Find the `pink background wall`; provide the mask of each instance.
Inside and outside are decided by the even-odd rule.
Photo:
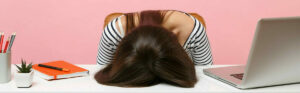
[[[4,31],[7,35],[17,31],[17,34],[13,48],[13,55],[12,59],[13,63],[20,63],[21,58],[36,63],[58,60],[65,60],[77,64],[95,64],[97,52],[98,44],[102,30],[103,21],[106,15],[113,12],[130,12],[151,9],[172,9],[198,13],[205,18],[207,25],[207,32],[212,48],[214,60],[214,64],[245,64],[246,62],[251,43],[255,29],[256,23],[260,18],[271,17],[300,16],[300,0],[0,0],[0,31]]]

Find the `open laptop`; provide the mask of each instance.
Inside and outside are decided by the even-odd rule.
[[[248,59],[246,66],[235,66],[215,68],[209,68],[203,70],[204,74],[228,84],[240,89],[244,89],[262,87],[278,85],[297,83],[300,82],[300,17],[290,17],[286,18],[263,18],[258,22],[255,34],[249,54]]]

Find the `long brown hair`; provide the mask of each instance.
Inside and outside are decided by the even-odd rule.
[[[125,87],[136,87],[149,86],[154,85],[160,83],[166,83],[182,87],[193,87],[197,80],[195,73],[195,69],[193,64],[191,60],[188,56],[185,51],[182,47],[178,42],[176,35],[161,26],[162,20],[163,19],[162,15],[157,16],[161,12],[153,11],[143,11],[140,15],[140,21],[139,25],[133,28],[121,41],[118,46],[115,54],[112,61],[103,69],[96,73],[95,78],[97,82],[102,84],[109,85]]]

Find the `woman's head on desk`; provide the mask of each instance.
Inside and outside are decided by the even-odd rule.
[[[115,54],[112,61],[103,69],[98,72],[95,76],[96,81],[102,84],[115,86],[126,87],[142,87],[154,85],[160,83],[165,83],[181,87],[193,87],[197,81],[194,65],[189,57],[185,51],[179,43],[175,35],[171,32],[160,26],[156,25],[140,25],[129,32],[121,41],[118,46]]]

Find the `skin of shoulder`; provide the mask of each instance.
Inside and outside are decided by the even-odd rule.
[[[166,14],[167,17],[165,19],[162,25],[167,29],[171,31],[177,36],[179,42],[183,47],[183,45],[189,36],[192,31],[194,27],[194,20],[189,16],[181,12],[176,11],[174,12],[169,16]]]
[[[183,45],[186,40],[192,31],[194,27],[194,20],[192,18],[185,14],[181,12],[175,11],[168,11],[165,15],[165,17],[163,21],[162,26],[164,27],[175,34],[177,37],[180,44]],[[126,29],[126,18],[125,16],[121,16],[121,20],[122,25],[124,32]],[[119,25],[117,27],[118,31],[120,31]],[[117,25],[118,25],[118,23],[117,21],[116,24]]]

